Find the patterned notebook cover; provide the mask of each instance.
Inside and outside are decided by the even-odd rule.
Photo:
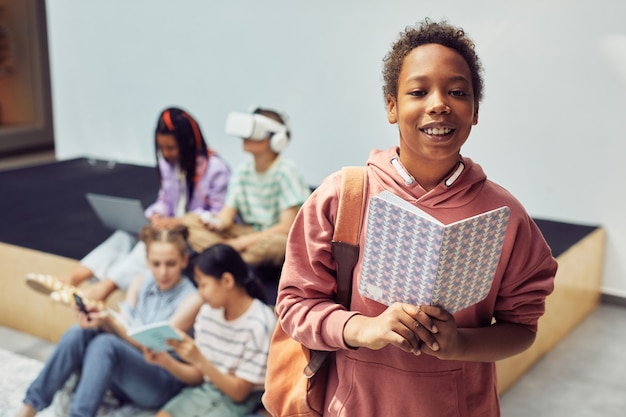
[[[511,210],[506,206],[453,223],[444,225],[418,208],[389,192],[385,191],[370,199],[365,244],[359,290],[362,295],[387,305],[398,302],[439,305],[453,313],[477,303],[485,298],[489,293],[499,260]]]

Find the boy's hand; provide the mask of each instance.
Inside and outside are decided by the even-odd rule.
[[[422,312],[429,316],[432,321],[437,328],[439,332],[431,334],[436,341],[439,348],[435,351],[427,345],[422,346],[422,352],[436,357],[440,359],[453,359],[458,358],[462,354],[464,347],[464,342],[458,331],[454,317],[451,313],[438,306],[423,305],[419,307]]]
[[[223,223],[218,216],[209,212],[205,212],[200,216],[200,220],[204,227],[210,231],[219,232],[223,230]]]
[[[377,350],[389,345],[394,345],[405,351],[419,355],[425,345],[435,352],[438,348],[434,335],[439,331],[433,320],[416,306],[400,303],[394,303],[378,316],[370,317],[359,315],[352,317],[346,324],[344,331],[344,338],[347,345],[354,347],[366,347],[370,349]]]

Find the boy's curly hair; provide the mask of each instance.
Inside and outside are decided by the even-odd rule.
[[[415,26],[406,27],[383,60],[383,78],[384,82],[383,91],[385,99],[388,95],[396,98],[398,90],[398,80],[404,59],[414,48],[427,44],[439,44],[455,50],[464,58],[468,65],[472,76],[472,85],[476,104],[483,98],[483,88],[482,65],[476,53],[473,41],[467,36],[462,28],[451,25],[445,21],[434,22],[427,18]]]

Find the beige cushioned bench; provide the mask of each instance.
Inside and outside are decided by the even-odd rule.
[[[605,234],[603,228],[598,228],[558,256],[559,268],[557,274],[554,293],[548,297],[546,304],[546,312],[540,321],[537,339],[533,346],[522,354],[507,359],[497,364],[500,391],[503,392],[525,373],[530,366],[559,342],[578,324],[597,307],[600,301],[600,289],[603,267]],[[31,289],[24,282],[24,278],[28,272],[42,272],[59,275],[65,274],[79,264],[76,260],[3,243],[0,243],[0,264],[4,266],[0,286],[0,324],[21,331],[31,334],[55,343],[62,334],[75,320],[70,309]],[[114,307],[123,296],[118,290],[109,300],[109,305]]]

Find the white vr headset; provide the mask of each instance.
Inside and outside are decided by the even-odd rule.
[[[286,126],[270,118],[260,114],[254,114],[231,112],[227,117],[225,129],[226,133],[243,138],[261,141],[270,138],[270,147],[274,152],[279,153],[283,151],[287,146],[289,141],[288,131]]]

